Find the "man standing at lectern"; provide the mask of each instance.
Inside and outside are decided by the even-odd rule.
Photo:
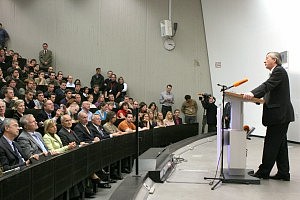
[[[281,65],[281,55],[277,52],[270,52],[266,55],[265,64],[266,68],[270,70],[270,78],[250,92],[244,94],[244,99],[251,99],[254,97],[259,98],[264,97],[265,102],[263,106],[263,112],[262,121],[263,125],[267,127],[262,158],[262,163],[259,168],[253,176],[265,179],[273,179],[286,181],[290,181],[289,164],[287,140],[287,131],[290,122],[294,121],[294,111],[290,99],[289,79],[286,70]],[[269,176],[276,161],[278,171],[275,176]]]

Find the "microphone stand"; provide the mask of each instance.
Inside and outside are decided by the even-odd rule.
[[[219,184],[225,180],[224,171],[224,138],[225,120],[224,116],[225,102],[225,91],[231,88],[224,85],[218,84],[217,85],[221,87],[222,97],[222,115],[221,132],[221,149],[219,157],[220,161],[221,159],[220,174],[218,178],[216,177],[211,178],[205,177],[204,176],[204,180],[213,180],[212,182],[211,185],[214,181],[214,180],[218,180],[218,182],[210,189],[213,190],[219,185]],[[218,164],[219,166],[219,163]],[[218,169],[218,166],[217,167]]]

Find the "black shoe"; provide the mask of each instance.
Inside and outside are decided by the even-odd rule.
[[[107,189],[111,188],[111,185],[109,183],[101,181],[98,185],[99,188],[107,188]]]
[[[248,174],[251,176],[261,179],[269,179],[269,175],[264,174],[257,172],[253,174]]]
[[[273,176],[270,176],[270,179],[276,180],[289,181],[290,181],[290,174],[285,175],[277,174]]]

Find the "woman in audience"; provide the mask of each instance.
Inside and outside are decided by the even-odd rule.
[[[149,119],[150,129],[152,129],[156,127],[157,125],[157,123],[155,119],[154,120],[154,115],[152,110],[148,110]]]
[[[153,113],[154,119],[157,119],[158,109],[157,104],[156,106],[155,102],[151,102],[148,107],[148,112],[151,110]]]
[[[173,115],[171,111],[168,111],[166,114],[166,116],[164,120],[163,121],[165,126],[170,126],[175,125],[175,123],[173,119]]]
[[[23,100],[19,99],[15,101],[12,109],[14,110],[13,118],[17,120],[19,123],[20,118],[24,115],[25,109],[25,104]]]
[[[100,117],[101,121],[105,122],[104,121],[106,120],[107,114],[106,109],[107,111],[107,103],[103,102],[99,104],[98,109],[95,113],[96,115],[97,113]]]
[[[164,120],[162,112],[158,112],[156,123],[157,123],[157,127],[165,127]]]
[[[129,106],[127,102],[124,102],[121,106],[120,110],[117,112],[117,118],[120,119],[125,119],[128,112],[130,112],[131,114],[131,110],[129,110],[128,106],[129,108]]]
[[[105,104],[105,98],[103,94],[100,94],[98,98],[96,103],[95,104],[96,107],[99,107],[100,104],[104,102]]]
[[[150,128],[149,118],[149,114],[148,113],[144,113],[140,119],[139,124],[140,131],[141,130],[149,130]]]
[[[58,154],[66,152],[68,150],[72,149],[76,147],[76,143],[74,142],[69,143],[68,145],[64,146],[63,145],[60,138],[57,134],[57,129],[56,124],[52,119],[48,119],[44,121],[44,133],[45,133],[43,137],[44,142],[49,151],[54,151]]]
[[[40,71],[38,74],[38,78],[35,78],[35,81],[37,85],[47,85],[47,82],[45,78],[45,74],[44,71]]]
[[[125,84],[123,77],[119,77],[118,80],[118,82],[121,88],[122,88],[120,98],[122,102],[124,100],[124,96],[125,96],[128,89],[128,86],[126,82]]]
[[[118,129],[114,124],[116,121],[116,113],[112,111],[111,111],[107,113],[107,121],[103,126],[104,129],[107,133],[112,134],[116,133],[120,134],[124,134],[127,132],[123,132]]]
[[[87,97],[87,101],[90,102],[90,108],[98,108],[92,103],[94,99],[94,98],[92,94],[89,94]]]

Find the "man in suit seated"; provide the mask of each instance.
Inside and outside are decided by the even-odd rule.
[[[94,142],[98,142],[100,141],[99,134],[98,135],[93,133],[88,127],[88,115],[84,112],[79,112],[78,117],[79,122],[74,128],[75,133],[77,134],[81,142],[86,142],[90,143]]]
[[[34,158],[38,160],[39,156],[37,155],[33,155],[29,157],[25,154],[21,148],[14,140],[18,135],[19,133],[19,126],[17,120],[10,118],[6,118],[3,123],[3,125],[1,129],[3,130],[3,135],[0,139],[0,164],[3,168],[4,171],[10,170],[18,167],[22,167],[30,165],[31,161],[29,159]]]
[[[48,156],[48,154],[55,154],[55,151],[48,152],[48,151],[40,133],[35,131],[39,128],[38,127],[37,122],[32,114],[28,114],[23,116],[20,118],[20,124],[22,125],[23,129],[22,133],[20,135],[17,140],[18,143],[23,151],[27,157],[31,157],[35,154]]]
[[[106,132],[103,128],[101,124],[101,118],[99,114],[93,114],[92,119],[92,121],[88,123],[88,127],[92,134],[99,137],[102,141],[104,139],[108,139],[113,137],[121,135],[122,134],[116,133],[114,133],[110,134]]]
[[[61,140],[63,145],[67,145],[70,143],[74,142],[78,145],[87,145],[87,143],[83,142],[82,143],[76,133],[72,130],[71,131],[72,125],[72,120],[70,115],[66,114],[62,116],[61,117],[61,124],[62,126],[58,133],[58,137],[59,136]]]
[[[55,121],[56,122],[58,122],[62,111],[61,109],[58,109],[55,113],[54,108],[54,103],[50,100],[46,100],[43,106],[43,109],[38,113],[37,117],[37,121],[40,127],[43,127],[43,122],[48,119],[51,119]]]

